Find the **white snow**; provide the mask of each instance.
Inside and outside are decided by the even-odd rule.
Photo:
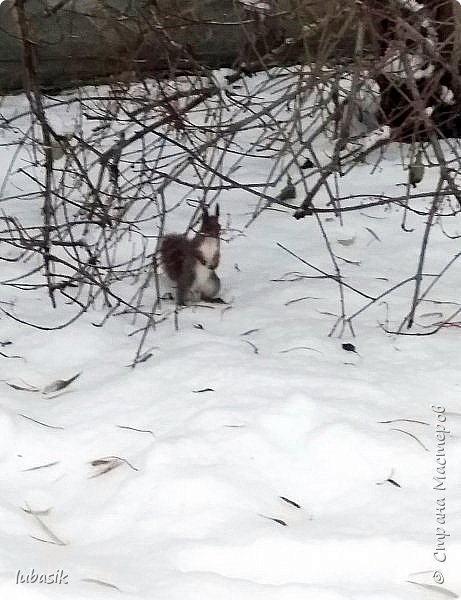
[[[247,228],[256,200],[242,190],[227,190],[219,195],[225,240],[219,272],[228,306],[187,307],[179,312],[179,332],[174,329],[172,302],[162,305],[162,314],[170,316],[148,334],[153,357],[130,370],[139,339],[131,315],[117,313],[98,328],[108,309],[99,305],[66,328],[47,332],[20,324],[3,314],[0,341],[13,343],[2,347],[2,361],[0,416],[0,588],[3,598],[28,600],[121,597],[143,600],[410,600],[443,598],[447,590],[461,594],[461,494],[460,332],[457,327],[443,328],[436,335],[411,337],[385,333],[382,327],[394,331],[409,309],[414,283],[402,286],[353,320],[356,336],[327,337],[341,310],[337,285],[277,246],[277,242],[327,273],[334,272],[314,217],[296,221],[289,212],[267,210]],[[374,296],[415,273],[425,220],[410,212],[407,233],[401,229],[401,208],[380,206],[343,214],[344,227],[332,216],[322,219],[347,284]],[[21,319],[45,326],[65,322],[75,309],[60,299],[57,310],[51,309],[44,289],[21,291],[5,283],[32,266],[2,261],[0,307]],[[363,163],[336,181],[340,194],[386,194],[399,197],[406,178],[398,146],[390,146],[379,165]],[[422,333],[458,308],[461,265],[457,261],[417,309],[415,332]],[[430,239],[425,273],[438,273],[460,247],[434,226]],[[41,220],[39,200],[20,197],[2,201],[2,210],[30,224]],[[435,490],[438,413],[446,416],[446,491]],[[244,182],[265,181],[269,167],[255,154],[244,157],[234,176]],[[19,571],[26,576],[32,570],[44,574],[63,570],[68,584],[15,583]],[[82,372],[79,378],[60,393],[46,394],[10,388],[7,383],[40,388]],[[4,197],[34,191],[33,183],[18,171],[4,189]],[[184,231],[193,211],[184,203],[170,216],[169,230]],[[368,304],[366,297],[344,288],[347,315]],[[446,541],[446,563],[434,559],[438,526],[451,534]],[[434,191],[439,170],[429,167],[419,190]],[[24,98],[6,99],[0,110],[9,115],[26,105]],[[1,181],[15,149],[6,145],[0,149]],[[182,197],[180,185],[171,185],[167,201],[172,208]],[[436,522],[437,498],[446,498],[446,522]],[[102,475],[99,460],[111,461],[122,459],[117,467]],[[445,224],[451,235],[461,233],[458,216]],[[120,293],[130,298],[134,281],[120,281]],[[331,155],[331,143],[325,138],[316,151]],[[17,133],[4,130],[0,144],[16,140]],[[417,199],[413,207],[425,210],[430,200]],[[50,115],[59,123],[64,111],[58,106]],[[432,580],[434,571],[443,573],[443,587]],[[9,257],[12,251],[1,243],[0,256]],[[23,509],[35,511],[48,530]],[[341,348],[346,341],[355,345],[357,353]],[[323,207],[329,198],[321,196],[314,204]],[[21,161],[28,159],[27,148],[20,153]],[[382,129],[374,141],[389,135]],[[302,182],[294,181],[302,198]]]
[[[404,8],[413,12],[417,12],[424,8],[424,4],[419,3],[414,0],[398,0],[399,4]]]
[[[408,68],[412,73],[414,78],[417,79],[430,76],[434,71],[434,67],[431,63],[427,65],[427,59],[421,54],[417,54],[406,51],[402,52],[391,43],[383,58],[383,63],[382,68],[383,72],[390,74],[396,78],[407,79],[407,71],[406,64],[408,64]]]
[[[271,9],[271,4],[267,2],[262,2],[258,0],[239,0],[240,3],[249,6],[249,7],[261,10],[268,11]]]
[[[428,66],[423,69],[418,69],[414,70],[413,75],[415,80],[427,77],[430,77],[433,73],[435,69],[435,68],[433,64],[429,64]]]
[[[391,132],[389,126],[384,126],[380,127],[370,133],[361,139],[360,138],[361,148],[364,150],[370,148],[379,142],[383,140],[389,139]]]
[[[453,91],[443,84],[441,87],[441,91],[440,98],[443,102],[447,104],[452,105],[455,103],[454,95]]]

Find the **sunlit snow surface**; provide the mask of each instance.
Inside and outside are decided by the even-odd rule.
[[[153,358],[129,370],[139,338],[129,335],[137,328],[127,315],[114,316],[102,327],[94,327],[106,315],[103,309],[92,311],[64,330],[44,332],[1,317],[1,342],[11,341],[2,355],[0,418],[0,589],[4,598],[102,598],[115,596],[149,600],[399,600],[444,598],[447,590],[460,594],[461,456],[461,331],[453,326],[426,338],[388,335],[379,324],[395,330],[410,307],[412,284],[404,286],[353,321],[357,337],[327,337],[339,311],[338,287],[278,247],[277,241],[323,271],[333,270],[315,219],[294,220],[290,212],[267,211],[246,229],[256,199],[240,191],[228,191],[220,196],[221,212],[230,214],[234,232],[222,249],[223,296],[232,305],[181,310],[178,333],[170,317],[151,334]],[[344,227],[332,219],[323,222],[334,252],[350,263],[340,262],[346,283],[376,296],[415,272],[425,222],[413,214],[408,218],[412,233],[402,231],[400,210],[381,207],[344,214]],[[359,164],[351,174],[337,180],[342,195],[365,193],[399,195],[407,178],[398,147],[392,147],[379,165]],[[23,291],[2,285],[0,304],[20,318],[46,325],[67,319],[74,308],[61,303],[54,312],[44,291]],[[456,263],[417,310],[417,332],[452,313],[459,302],[460,266]],[[450,435],[446,442],[446,491],[435,490],[437,416],[431,405],[443,406]],[[438,273],[459,248],[459,241],[449,239],[433,227],[425,272]],[[80,372],[82,376],[55,398],[8,387],[5,382],[40,387]],[[41,574],[62,570],[68,584],[17,584],[18,570],[25,576],[33,569]],[[23,199],[2,203],[3,211],[31,221],[41,218],[39,208]],[[258,156],[248,156],[237,175],[244,182],[264,181],[266,173]],[[116,456],[128,462],[96,478],[91,461]],[[190,208],[184,206],[173,213],[167,227],[181,232],[190,218]],[[437,526],[448,532],[445,563],[435,561]],[[364,296],[345,290],[348,315],[368,303]],[[15,277],[24,266],[2,261],[2,281]],[[421,191],[434,190],[438,169],[428,167]],[[436,522],[436,499],[446,498],[446,523]],[[36,540],[54,540],[27,510],[38,511],[39,518],[64,545]],[[6,174],[12,149],[0,150],[0,175]],[[4,114],[26,104],[16,98],[2,107]],[[461,233],[459,219],[445,224],[451,236]],[[179,188],[170,186],[168,200],[173,205],[179,197]],[[358,353],[346,352],[341,346],[345,341],[355,344]],[[436,569],[444,575],[443,587],[432,580]],[[6,131],[0,140],[7,143],[15,134]],[[331,153],[330,141],[316,151]],[[31,183],[19,178],[22,193]],[[10,183],[4,196],[16,192]]]

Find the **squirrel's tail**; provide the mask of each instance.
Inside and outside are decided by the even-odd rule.
[[[161,244],[160,251],[161,261],[161,265],[165,274],[173,281],[178,281],[181,275],[187,254],[188,240],[180,235],[173,234],[165,236]]]

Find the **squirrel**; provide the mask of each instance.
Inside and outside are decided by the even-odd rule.
[[[176,300],[178,305],[183,305],[201,300],[208,301],[219,301],[217,297],[221,286],[220,280],[215,271],[219,264],[220,256],[220,236],[221,227],[219,223],[219,205],[216,205],[215,214],[210,216],[206,207],[202,208],[202,219],[201,228],[192,239],[187,239],[185,235],[171,234],[164,237],[160,248],[161,260],[166,274],[176,285]]]

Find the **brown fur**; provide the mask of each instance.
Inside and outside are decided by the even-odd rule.
[[[182,273],[185,261],[191,250],[191,241],[187,239],[182,235],[174,234],[166,236],[163,240],[161,247],[161,256],[164,269],[169,278],[174,281],[178,281]]]
[[[209,216],[207,209],[203,209],[201,228],[193,239],[187,239],[185,235],[173,234],[168,235],[163,239],[160,250],[163,267],[167,275],[177,286],[177,304],[185,304],[187,300],[191,300],[193,287],[195,294],[199,293],[201,299],[207,300],[219,293],[220,281],[214,270],[218,267],[220,257],[219,246],[219,236],[221,228],[219,222],[219,205],[217,205],[215,215]],[[207,289],[212,291],[212,295],[208,296],[202,291],[197,292],[196,269],[197,263],[209,268],[210,272],[207,284]],[[201,253],[201,248],[208,238],[218,239],[218,248],[211,258],[205,256]]]

